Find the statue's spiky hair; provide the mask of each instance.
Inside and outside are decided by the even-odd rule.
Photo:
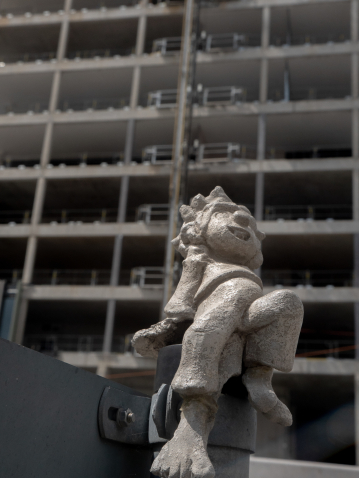
[[[192,200],[190,206],[184,205],[179,209],[184,222],[179,235],[172,242],[177,249],[183,254],[186,245],[193,244],[200,244],[202,240],[200,236],[202,231],[206,228],[215,209],[223,211],[242,211],[251,218],[251,226],[257,237],[260,241],[264,239],[265,234],[257,230],[256,220],[251,216],[251,212],[244,206],[240,206],[234,203],[225,193],[221,186],[216,186],[206,198],[200,194],[196,195]]]

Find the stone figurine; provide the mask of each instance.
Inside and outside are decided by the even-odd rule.
[[[160,348],[183,341],[181,362],[171,386],[183,399],[180,422],[172,440],[166,443],[152,465],[151,472],[156,476],[170,478],[212,478],[216,474],[207,453],[208,436],[213,426],[217,408],[217,402],[223,386],[230,377],[240,375],[243,367],[242,380],[248,392],[248,398],[253,407],[271,421],[286,426],[292,425],[292,416],[287,407],[279,400],[272,387],[273,369],[285,372],[291,372],[303,317],[303,306],[296,294],[288,290],[277,290],[264,296],[261,280],[254,271],[262,265],[261,241],[265,238],[265,234],[258,230],[256,222],[247,208],[236,204],[230,200],[221,187],[216,187],[207,198],[199,194],[192,201],[190,206],[182,206],[180,210],[183,222],[179,235],[172,242],[184,258],[182,276],[175,292],[165,308],[166,319],[134,335],[133,344],[138,353],[144,356],[156,357]]]

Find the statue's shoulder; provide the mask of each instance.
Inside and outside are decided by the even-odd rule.
[[[248,267],[225,263],[213,262],[206,267],[202,282],[195,296],[194,301],[197,306],[221,284],[233,278],[240,278],[247,279],[251,281],[262,289],[263,289],[263,285],[261,279],[251,270]]]

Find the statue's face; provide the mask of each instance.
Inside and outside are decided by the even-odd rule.
[[[262,263],[263,259],[261,251],[261,244],[254,231],[255,219],[245,211],[240,209],[231,211],[214,211],[208,224],[206,242],[213,255],[217,257],[221,260],[245,266],[256,256],[256,258],[253,268],[259,267]]]

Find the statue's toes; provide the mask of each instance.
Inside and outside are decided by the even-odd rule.
[[[161,455],[158,455],[156,459],[154,461],[151,468],[150,472],[154,475],[161,478],[169,478],[170,466],[163,462],[162,458],[161,460]]]
[[[275,407],[268,412],[264,414],[263,415],[268,419],[273,422],[274,422],[283,426],[291,426],[293,421],[291,413],[285,404],[283,404],[279,399]]]
[[[193,463],[192,466],[191,470],[192,470],[191,478],[214,478],[215,476],[215,471],[211,463],[212,462],[206,460],[206,462],[201,461],[197,463]]]

